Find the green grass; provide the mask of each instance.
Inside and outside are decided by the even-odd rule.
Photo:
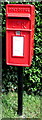
[[[3,95],[2,93],[2,118],[18,118],[22,117],[25,118],[23,117],[28,118],[26,117],[31,118],[40,118],[40,96],[28,95],[27,95],[25,91],[23,94],[23,115],[22,116],[18,116],[17,114],[18,104],[18,94],[15,92],[11,93],[13,92],[9,92],[6,96],[5,92]]]

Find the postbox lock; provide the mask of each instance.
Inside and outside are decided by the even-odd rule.
[[[16,31],[16,35],[20,35],[20,31]]]

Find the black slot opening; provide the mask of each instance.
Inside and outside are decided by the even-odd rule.
[[[7,17],[10,19],[26,19],[30,20],[30,18],[28,17]]]

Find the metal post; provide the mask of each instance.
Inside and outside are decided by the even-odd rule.
[[[19,65],[18,70],[18,114],[21,115],[22,115],[22,109],[23,97],[23,67],[20,67]]]

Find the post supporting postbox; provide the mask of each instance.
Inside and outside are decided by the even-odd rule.
[[[22,109],[23,105],[22,107],[23,99],[23,67],[20,67],[19,65],[18,70],[18,113],[17,111],[18,115],[22,115]]]

